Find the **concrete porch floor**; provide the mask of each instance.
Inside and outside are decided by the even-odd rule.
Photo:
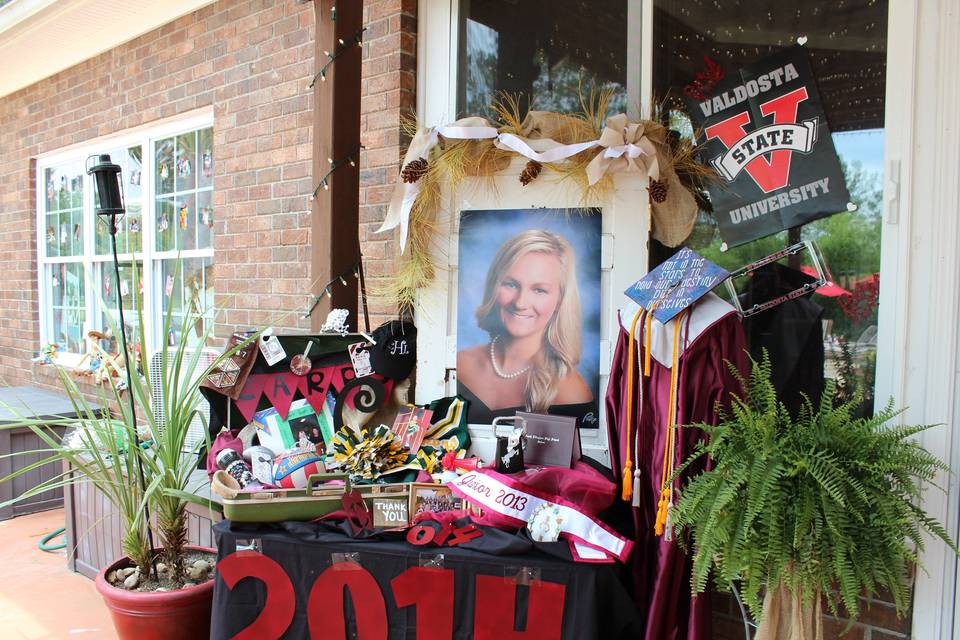
[[[64,511],[58,509],[0,521],[0,637],[7,640],[112,639],[116,638],[109,612],[95,588],[93,581],[67,569],[66,549],[53,552],[43,552],[37,547],[41,537],[64,525]]]

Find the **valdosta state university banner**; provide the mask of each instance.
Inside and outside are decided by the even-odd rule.
[[[804,47],[795,46],[728,75],[702,100],[687,99],[694,126],[702,130],[705,145],[702,158],[714,167],[720,176],[720,182],[710,187],[710,195],[722,239],[729,246],[734,246],[846,210],[849,196]]]

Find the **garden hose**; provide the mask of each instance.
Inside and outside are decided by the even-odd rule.
[[[38,545],[40,550],[50,552],[66,548],[66,537],[65,528],[61,527],[50,533],[42,537]],[[50,540],[59,536],[63,536],[63,542],[56,544],[48,544]]]

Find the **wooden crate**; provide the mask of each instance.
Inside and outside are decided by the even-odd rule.
[[[26,417],[37,417],[49,419],[77,416],[73,406],[65,395],[30,387],[0,387],[0,455],[22,453],[13,457],[0,458],[0,477],[4,477],[45,457],[43,453],[23,453],[46,448],[46,444],[29,428],[3,427]],[[9,501],[41,483],[54,477],[59,473],[60,465],[55,462],[51,463],[30,471],[8,482],[0,484],[0,503]],[[62,489],[53,489],[0,509],[0,521],[20,515],[62,507],[64,498]],[[54,430],[59,436],[63,436],[63,427]]]

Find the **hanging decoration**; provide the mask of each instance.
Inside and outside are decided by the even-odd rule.
[[[526,186],[548,168],[563,179],[572,179],[582,186],[586,197],[605,194],[614,188],[613,176],[622,172],[638,172],[649,185],[653,236],[667,246],[677,246],[690,234],[699,211],[693,184],[701,184],[715,175],[712,170],[699,163],[690,149],[672,145],[665,127],[651,119],[632,123],[624,113],[605,119],[611,96],[610,92],[596,92],[581,100],[585,111],[573,115],[541,111],[522,113],[518,99],[505,94],[491,106],[497,121],[476,117],[463,118],[449,125],[422,129],[409,120],[403,123],[406,133],[412,137],[396,189],[380,233],[399,227],[400,253],[405,257],[392,285],[392,295],[400,308],[411,309],[416,290],[431,283],[436,270],[428,247],[441,201],[441,187],[448,186],[455,190],[465,177],[490,177],[505,169],[518,154],[528,161],[519,179]],[[690,187],[681,182],[677,174],[695,177]]]
[[[141,229],[140,217],[128,216],[128,231],[131,233],[140,233]]]
[[[206,149],[203,154],[202,159],[202,173],[204,177],[209,178],[213,175],[213,157],[211,149]]]
[[[180,205],[179,210],[179,223],[180,229],[185,230],[188,228],[188,221],[189,209],[188,205],[184,203]]]
[[[687,107],[694,126],[702,131],[704,157],[717,171],[719,179],[710,185],[710,195],[721,237],[726,245],[732,247],[856,207],[850,198],[813,73],[803,46],[793,46],[732,73],[713,87],[714,95],[701,99],[687,95]]]
[[[207,227],[212,229],[213,225],[213,211],[212,207],[205,206],[200,208],[200,220],[201,224],[208,226]]]
[[[159,164],[159,176],[161,180],[165,180],[170,176],[170,171],[167,160],[162,160]]]
[[[158,221],[158,231],[162,233],[168,230],[169,226],[169,218],[165,210],[161,215]]]
[[[190,160],[185,156],[181,155],[177,161],[177,167],[178,177],[184,178],[190,176],[192,172],[192,164]]]

